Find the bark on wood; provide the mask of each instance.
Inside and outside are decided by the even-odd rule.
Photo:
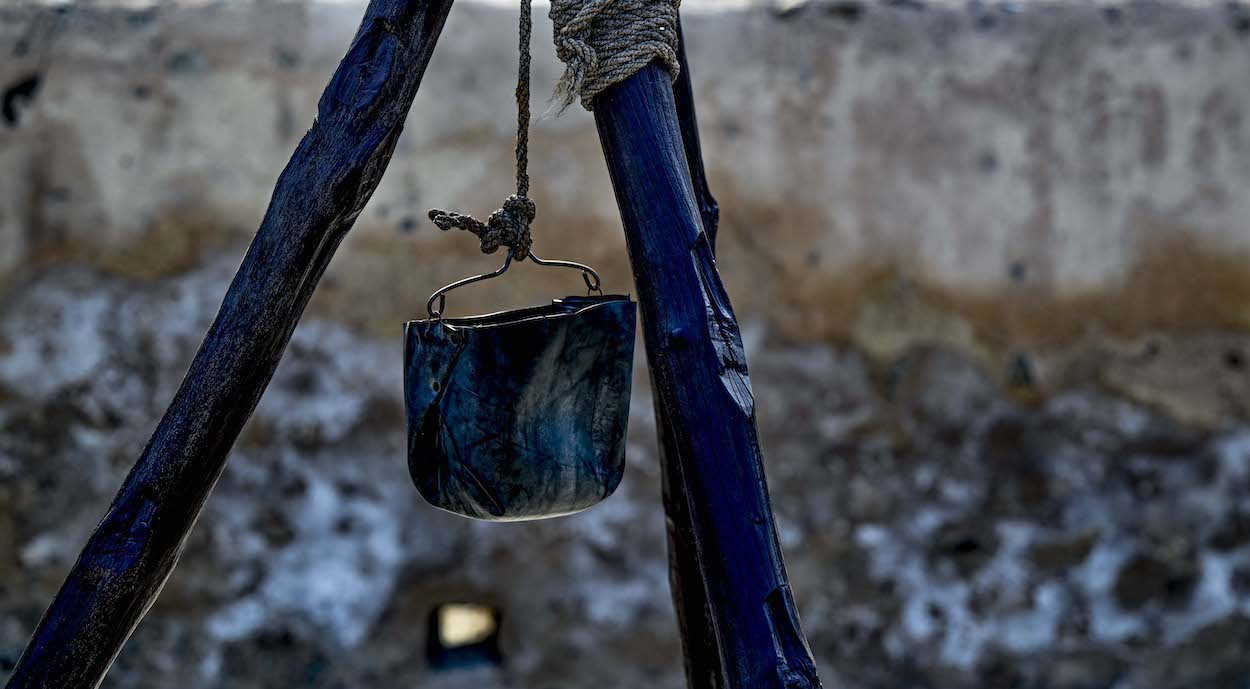
[[[667,72],[655,63],[600,94],[595,102],[595,118],[623,221],[644,320],[644,335],[666,440],[665,454],[684,490],[691,532],[683,538],[694,550],[719,653],[722,686],[737,689],[813,689],[821,685],[800,627],[783,562],[763,470],[751,390],[738,325],[718,273],[695,194],[677,116],[674,94]]]
[[[182,384],[153,435],[41,621],[8,682],[9,689],[83,689],[98,686],[121,647],[152,604],[176,562],[184,542],[222,470],[231,447],[267,386],[300,316],[330,258],[375,189],[387,165],[453,0],[372,0],[350,48],[321,97],[317,121],[299,145],[277,183],[269,209]]]

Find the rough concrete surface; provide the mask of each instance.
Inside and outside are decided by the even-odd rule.
[[[723,207],[719,262],[744,325],[774,502],[800,613],[827,686],[860,689],[1023,687],[1042,689],[1236,689],[1250,678],[1250,90],[1250,11],[1238,5],[881,5],[834,1],[787,10],[689,14],[685,20],[711,184]],[[422,505],[405,472],[399,329],[439,284],[496,266],[469,237],[443,234],[424,219],[429,206],[489,213],[510,190],[514,27],[510,11],[466,4],[453,12],[386,178],[335,259],[163,595],[120,657],[104,687],[681,687],[681,662],[668,589],[650,396],[641,364],[633,402],[628,471],[617,496],[582,515],[533,524],[473,524]],[[249,3],[133,10],[0,8],[0,574],[0,677],[4,676],[179,382],[287,160],[359,18],[354,5]],[[620,227],[590,116],[576,110],[536,122],[531,151],[539,253],[591,262],[615,291],[631,287]],[[428,616],[438,603],[483,602],[500,610],[502,664],[437,671],[427,662]],[[454,314],[522,304],[577,288],[577,277],[520,265],[508,279],[455,294]],[[536,40],[535,93],[547,92],[558,74],[549,41]]]

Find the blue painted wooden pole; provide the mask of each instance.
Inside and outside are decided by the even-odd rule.
[[[684,490],[695,555],[719,654],[723,687],[735,689],[813,689],[821,685],[798,619],[786,573],[766,485],[755,420],[755,411],[739,329],[718,273],[692,183],[669,74],[655,62],[600,94],[594,102],[595,119],[621,213],[644,321],[644,334],[666,446],[667,461],[675,464]]]
[[[654,407],[662,470],[662,498],[665,511],[670,571],[670,587],[683,647],[684,667],[689,689],[718,689],[723,686],[718,648],[693,540],[694,529],[687,503],[687,494],[674,449],[676,442],[669,421],[658,402]],[[683,144],[704,231],[714,252],[720,209],[711,194],[704,168],[683,29],[678,19],[678,56],[681,71],[673,85],[676,111]]]
[[[679,17],[677,25],[679,74],[673,85],[676,112],[696,201],[698,205],[704,228],[714,252],[719,220],[719,206],[712,194],[704,166],[695,108],[690,68],[688,63],[684,30]]]
[[[376,187],[386,167],[453,0],[372,0],[356,37],[321,98],[317,121],[300,143],[278,181],[266,215],[183,382],[149,442],[51,604],[9,678],[8,689],[88,689],[98,686],[121,648],[158,595],[243,426],[259,400],[326,265]]]

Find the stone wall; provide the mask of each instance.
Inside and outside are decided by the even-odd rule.
[[[826,686],[865,689],[997,687],[1159,689],[1243,687],[1250,664],[1250,196],[1249,10],[1235,5],[865,5],[839,1],[778,12],[692,13],[685,20],[709,172],[723,211],[719,261],[745,329],[775,506],[798,601]],[[460,520],[422,505],[405,474],[398,328],[439,284],[495,266],[468,237],[441,234],[424,219],[429,206],[489,212],[510,189],[514,28],[509,11],[466,4],[453,12],[386,178],[337,255],[162,597],[120,657],[105,687],[681,687],[681,667],[668,591],[650,396],[641,364],[632,409],[629,469],[617,497],[580,516],[546,522],[497,526]],[[267,204],[268,195],[360,17],[351,4],[247,4],[136,10],[0,8],[0,549],[0,676],[6,673],[175,389]],[[589,115],[573,111],[537,122],[532,146],[537,248],[600,266],[610,289],[630,288],[616,211]],[[429,667],[427,617],[438,603],[483,602],[502,612],[502,663],[442,671]],[[520,266],[512,278],[455,296],[455,313],[520,304],[575,288],[576,278]],[[547,92],[558,74],[549,43],[536,41],[536,93]]]

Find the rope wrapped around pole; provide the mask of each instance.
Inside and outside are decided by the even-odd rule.
[[[593,99],[606,88],[630,77],[655,59],[664,66],[671,78],[676,79],[680,71],[678,52],[678,8],[681,0],[552,0],[549,16],[554,23],[554,40],[558,57],[567,67],[556,88],[555,98],[562,111],[578,99],[587,110],[593,110]]]

